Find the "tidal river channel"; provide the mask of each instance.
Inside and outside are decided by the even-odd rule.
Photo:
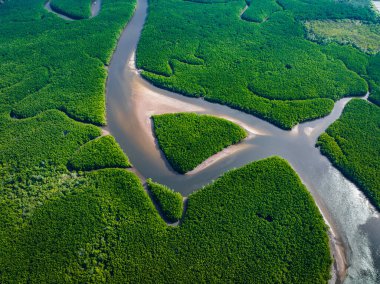
[[[135,67],[135,52],[147,13],[147,0],[138,0],[137,7],[134,15],[122,34],[108,70],[107,93],[107,129],[116,139],[130,159],[141,179],[150,178],[157,182],[167,185],[185,196],[211,182],[228,170],[240,167],[250,162],[274,155],[282,156],[291,164],[311,193],[330,228],[330,236],[332,251],[335,261],[332,283],[380,283],[380,218],[379,214],[354,184],[349,181],[336,169],[331,165],[327,158],[321,155],[319,149],[315,148],[316,138],[332,123],[339,117],[349,98],[342,99],[336,103],[332,113],[327,117],[298,125],[290,131],[284,131],[265,121],[226,106],[210,103],[202,99],[190,98],[154,87],[140,76]],[[213,115],[226,118],[239,124],[249,132],[250,136],[240,144],[229,148],[189,174],[181,175],[174,172],[166,162],[155,141],[152,132],[150,116],[154,114],[176,112],[187,111]]]

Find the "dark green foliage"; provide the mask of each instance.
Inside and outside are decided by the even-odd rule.
[[[127,157],[122,150],[113,137],[108,135],[109,136],[104,136],[91,141],[85,144],[77,151],[69,162],[69,168],[76,170],[83,170],[87,171],[92,170],[106,168],[123,168],[130,167],[131,165]]]
[[[259,0],[252,0],[251,2],[250,0],[249,8],[242,14],[241,18],[248,21],[256,22],[260,23],[266,20],[270,17],[272,13],[282,10],[281,6],[279,6],[275,0],[265,0],[267,1]]]
[[[338,168],[349,178],[358,185],[378,209],[380,209],[380,177],[379,173],[380,169],[380,108],[363,100],[356,99],[349,102],[345,108],[341,118],[334,123],[319,137],[317,145],[321,147],[321,152],[329,158],[334,165]]]
[[[185,173],[193,169],[202,162],[211,156],[222,150],[229,145],[236,144],[248,135],[242,128],[235,124],[226,120],[206,115],[199,115],[192,113],[177,113],[175,114],[166,114],[153,116],[154,131],[159,145],[171,166],[180,173]]]
[[[368,99],[370,101],[379,106],[380,106],[380,86],[373,81],[370,81],[370,95]]]
[[[327,283],[331,262],[325,224],[310,195],[289,165],[280,158],[272,158],[250,164],[240,169],[229,172],[212,184],[190,196],[183,223],[178,227],[170,227],[161,219],[135,175],[120,169],[109,169],[93,172],[83,177],[69,177],[65,187],[69,189],[35,208],[32,213],[27,215],[19,229],[12,232],[2,229],[0,247],[0,278],[2,283],[16,282],[41,283],[71,282],[76,283],[194,283],[201,281],[212,283],[216,282],[231,283]],[[10,217],[1,215],[1,220]],[[6,187],[13,188],[17,183]]]
[[[179,220],[182,216],[183,212],[183,199],[180,193],[176,192],[169,188],[163,185],[154,182],[150,179],[147,179],[147,185],[149,190],[154,200],[158,205],[164,216],[167,221],[171,222],[175,222]]]
[[[0,163],[3,162],[15,164],[22,168],[38,164],[42,161],[48,160],[65,165],[74,152],[83,144],[91,140],[100,135],[100,130],[96,127],[92,125],[88,125],[74,121],[61,112],[56,110],[52,110],[39,114],[38,116],[21,120],[3,117],[0,120]]]
[[[19,0],[5,2],[0,9],[0,58],[1,62],[0,71],[0,106],[6,105],[16,117],[30,117],[49,109],[57,109],[65,112],[71,117],[81,121],[97,124],[105,124],[105,100],[104,95],[106,78],[107,74],[104,65],[109,63],[112,52],[121,31],[133,12],[135,0],[107,0],[103,1],[101,14],[91,20],[77,21],[66,21],[47,11],[43,8],[45,0]]]
[[[70,267],[71,260],[78,257],[81,251],[67,250],[67,246],[48,247],[50,256],[42,256],[40,242],[43,237],[48,243],[55,233],[61,236],[60,231],[47,230],[53,223],[49,216],[38,217],[42,207],[57,203],[71,194],[75,195],[89,183],[87,179],[67,170],[65,165],[79,147],[100,135],[100,129],[92,125],[77,122],[69,117],[96,124],[105,124],[105,104],[104,95],[106,76],[104,64],[108,63],[119,34],[125,24],[131,16],[134,8],[134,1],[122,0],[105,0],[101,15],[90,21],[65,21],[44,9],[45,0],[14,0],[0,4],[0,189],[0,283],[53,283],[70,282],[70,273],[62,278],[54,272],[64,267]],[[72,220],[78,224],[88,224],[81,231],[85,237],[96,227],[89,224],[97,216],[89,214],[87,222],[77,215]],[[76,207],[87,207],[81,200],[64,209],[67,218],[71,218]],[[75,245],[75,238],[80,232],[69,232],[64,237]],[[98,282],[97,273],[89,272],[91,282]],[[64,266],[50,270],[52,263]],[[40,263],[30,264],[41,255]],[[35,269],[35,277],[26,275]],[[35,227],[39,234],[34,234],[34,224],[40,224]]]
[[[340,46],[334,43],[323,47],[325,54],[333,59],[337,59],[342,61],[349,69],[359,74],[368,81],[369,89],[370,93],[369,98],[370,101],[380,106],[380,55],[369,56],[352,47],[348,46]]]
[[[367,69],[369,77],[373,81],[370,81],[371,91],[371,93],[369,97],[369,100],[380,106],[380,54],[377,54],[377,55],[370,58],[370,62]]]
[[[321,46],[306,40],[303,24],[295,19],[291,11],[281,10],[271,14],[268,20],[260,24],[244,21],[239,17],[245,3],[238,1],[210,5],[174,0],[151,0],[148,18],[140,40],[137,52],[137,66],[143,70],[142,75],[157,86],[190,96],[203,97],[207,100],[228,105],[267,120],[283,128],[288,129],[300,122],[325,116],[331,111],[334,101],[345,96],[357,96],[364,95],[368,89],[367,83],[354,72],[348,69],[341,61],[326,57]],[[262,0],[260,5],[266,6],[277,5],[268,0]],[[255,8],[253,2],[247,11]]]
[[[49,200],[34,210],[23,223],[22,227],[9,233],[0,245],[0,278],[2,283],[16,282],[43,283],[55,283],[68,282],[93,283],[106,282],[115,271],[125,269],[118,269],[118,264],[122,261],[124,266],[133,270],[133,266],[127,264],[129,257],[148,256],[140,254],[145,251],[142,239],[154,239],[156,233],[154,229],[162,231],[166,230],[166,225],[157,214],[153,205],[142,188],[138,179],[135,175],[122,170],[112,169],[89,174],[84,178],[79,178],[82,182],[76,178],[66,186],[69,190]],[[118,283],[125,282],[119,279]]]
[[[340,1],[330,0],[278,0],[278,3],[286,10],[292,11],[297,19],[307,20],[316,19],[354,19],[368,21],[375,21],[379,19],[374,9],[372,9],[370,0],[349,1],[347,0]]]
[[[341,60],[349,70],[351,70],[364,77],[367,73],[366,67],[368,66],[370,56],[369,58],[366,54],[350,46],[342,46],[335,43],[331,43],[322,47],[322,51],[329,57],[333,59]]]
[[[61,14],[65,15],[73,19],[85,19],[90,17],[91,15],[91,0],[51,0],[50,4],[52,9],[57,12]]]

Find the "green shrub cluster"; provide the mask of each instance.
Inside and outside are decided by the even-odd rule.
[[[35,117],[18,120],[16,119],[2,117],[0,120],[0,163],[9,163],[18,165],[21,171],[31,166],[37,165],[42,161],[48,160],[60,164],[65,165],[76,150],[82,145],[95,138],[100,135],[100,131],[98,127],[77,122],[69,118],[62,112],[55,110],[50,110],[40,114]]]
[[[154,201],[157,203],[164,216],[164,218],[170,222],[175,222],[179,220],[182,216],[183,212],[183,199],[181,193],[175,192],[171,189],[163,185],[154,182],[150,179],[148,179],[147,184],[149,191],[150,191]]]
[[[73,19],[86,19],[90,17],[91,15],[91,7],[92,1],[90,0],[51,0],[50,5],[52,9],[53,10],[58,13],[65,15]]]
[[[303,23],[297,20],[292,9],[281,10],[271,14],[270,19],[259,24],[244,21],[239,17],[245,3],[241,1],[233,1],[221,4],[208,4],[171,0],[151,0],[149,14],[137,49],[137,64],[145,78],[157,86],[189,96],[202,97],[210,101],[225,104],[269,121],[287,130],[298,123],[327,115],[332,110],[333,102],[345,96],[362,96],[369,90],[366,81],[346,66],[342,61],[327,57],[322,47],[306,39]],[[246,13],[252,9],[263,7],[270,12],[275,5],[272,0],[262,0],[259,6],[253,1]],[[327,2],[336,7],[351,7],[351,4],[324,0],[320,7],[328,11],[330,6],[322,6]],[[313,4],[318,5],[320,1],[312,0],[308,6],[308,13],[313,13]],[[344,9],[340,12],[343,17],[349,18],[351,14]],[[358,18],[365,19],[361,15],[358,9]]]
[[[158,115],[152,117],[153,121],[154,131],[159,145],[171,166],[180,173],[185,173],[193,169],[202,162],[211,156],[222,150],[228,146],[237,143],[247,136],[246,132],[239,126],[227,120],[207,115],[198,115],[194,113],[177,113]]]
[[[83,145],[73,156],[70,160],[68,164],[69,168],[72,169],[82,171],[82,170],[86,171],[99,169],[106,168],[123,168],[130,167],[131,165],[127,157],[122,150],[113,137],[109,135],[95,139]]]
[[[378,16],[372,6],[371,0],[357,0],[353,1],[345,0],[341,1],[327,0],[278,0],[278,2],[284,9],[292,11],[297,19],[307,20],[326,19],[354,19],[374,22],[378,20]]]
[[[260,23],[268,19],[274,12],[282,10],[281,6],[279,6],[275,0],[269,0],[265,1],[259,0],[253,0],[249,2],[249,8],[242,14],[241,18],[248,21],[256,22]]]
[[[380,54],[377,54],[377,55],[370,58],[369,63],[367,69],[370,80],[371,93],[368,99],[379,106],[380,106]]]
[[[370,95],[369,96],[369,101],[370,101],[379,106],[380,106],[380,55],[369,56],[350,46],[340,46],[334,43],[324,46],[323,49],[324,53],[330,58],[334,60],[339,60],[343,62],[349,69],[355,72],[360,75],[368,81]]]
[[[67,282],[82,283],[195,283],[201,281],[207,282],[260,283],[326,283],[329,277],[331,261],[326,230],[323,220],[310,195],[290,166],[280,158],[270,158],[227,173],[212,184],[190,196],[183,223],[177,227],[170,227],[162,220],[135,175],[121,169],[106,169],[88,173],[83,177],[66,177],[65,192],[52,195],[48,201],[36,207],[29,213],[15,231],[6,226],[0,233],[0,278],[2,283],[16,282],[45,283]],[[3,210],[0,219],[12,221],[13,216]],[[42,184],[46,181],[54,187],[57,181],[42,177],[38,182]],[[11,191],[22,182],[5,185]],[[1,206],[0,210],[9,209],[9,206]],[[16,215],[22,214],[15,210]]]
[[[380,177],[379,173],[380,167],[380,132],[379,128],[380,122],[380,108],[363,100],[356,99],[349,102],[345,108],[341,117],[328,128],[319,138],[317,144],[320,148],[321,152],[328,157],[333,164],[342,171],[345,175],[359,186],[377,208],[380,209]]]
[[[13,115],[24,118],[34,116],[48,109],[57,109],[63,111],[76,120],[97,124],[105,124],[105,84],[107,75],[104,65],[109,63],[112,52],[116,44],[118,37],[134,10],[135,0],[103,0],[102,12],[90,21],[66,21],[60,18],[44,9],[45,0],[19,0],[5,2],[0,10],[0,56],[1,60],[0,73],[0,109],[11,109]],[[79,5],[79,1],[57,0],[66,5],[70,5],[75,2]]]

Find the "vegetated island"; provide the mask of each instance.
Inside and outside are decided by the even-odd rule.
[[[62,14],[73,19],[77,19],[77,20],[90,18],[91,14],[91,7],[93,0],[51,0],[50,3],[50,7],[56,12],[60,14]]]
[[[157,204],[163,215],[164,219],[170,222],[175,222],[179,220],[182,216],[184,207],[183,204],[183,198],[181,194],[177,192],[175,192],[171,189],[163,185],[153,182],[150,178],[145,182],[147,182],[147,186],[152,196],[155,203]]]
[[[317,144],[320,148],[321,152],[328,157],[335,167],[341,170],[343,174],[356,183],[378,210],[380,210],[380,177],[379,173],[380,165],[380,107],[363,100],[355,99],[348,103],[343,112],[342,116],[327,129],[319,138]]]
[[[0,35],[2,63],[0,71],[0,204],[0,282],[97,282],[141,282],[142,278],[157,282],[209,280],[234,281],[303,283],[311,281],[325,283],[329,277],[330,259],[325,225],[312,199],[292,169],[283,161],[274,158],[252,164],[227,174],[215,183],[190,196],[188,209],[181,227],[171,228],[161,219],[136,176],[123,169],[104,169],[82,173],[68,170],[66,166],[81,147],[100,136],[100,128],[84,122],[100,125],[105,123],[105,105],[104,96],[106,73],[104,66],[108,63],[121,31],[133,12],[135,1],[119,0],[105,0],[101,14],[90,21],[65,21],[44,10],[42,0],[5,1],[0,8]],[[291,70],[294,66],[290,64],[286,69]]]
[[[282,128],[289,129],[298,123],[327,115],[332,109],[335,101],[346,96],[362,96],[367,93],[369,81],[373,79],[371,72],[362,76],[348,66],[342,57],[358,56],[349,49],[341,49],[337,44],[329,47],[335,50],[327,56],[323,45],[316,44],[305,37],[304,20],[345,19],[354,19],[376,24],[380,20],[369,1],[364,0],[357,4],[344,1],[306,1],[280,0],[275,3],[271,0],[263,0],[259,7],[253,2],[242,16],[254,13],[254,22],[241,19],[240,15],[245,5],[245,1],[225,1],[199,0],[189,1],[159,0],[149,2],[149,14],[137,50],[137,65],[145,78],[157,86],[189,96],[202,97],[209,101],[225,104],[269,121]]]
[[[165,156],[172,167],[180,173],[185,173],[191,170],[208,158],[227,147],[240,141],[248,135],[245,130],[239,126],[227,120],[207,115],[200,115],[193,113],[175,113],[152,116],[154,132],[157,138],[158,143]]]
[[[132,167],[129,161],[118,144],[112,136],[108,135],[107,136],[103,136],[89,142],[80,147],[78,151],[73,155],[68,164],[69,168],[79,171],[83,170],[86,171],[99,169],[106,168],[123,168]]]
[[[86,173],[83,177],[72,173],[53,174],[49,171],[44,171],[45,175],[26,180],[18,179],[2,188],[2,205],[6,196],[5,192],[12,193],[15,187],[26,189],[29,182],[33,191],[51,192],[49,198],[40,205],[33,195],[26,197],[36,205],[25,216],[11,206],[1,206],[1,220],[11,222],[1,231],[0,270],[1,282],[59,282],[63,279],[68,282],[100,282],[125,283],[126,279],[132,283],[146,282],[165,283],[181,282],[194,283],[201,279],[206,282],[293,283],[326,283],[330,276],[331,260],[325,223],[311,196],[289,164],[280,158],[268,158],[228,172],[213,183],[189,196],[187,209],[180,227],[170,227],[160,217],[136,175],[121,169],[105,169]],[[18,200],[12,200],[12,204],[16,205]],[[48,188],[59,188],[53,192]]]

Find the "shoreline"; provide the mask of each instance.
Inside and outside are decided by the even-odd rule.
[[[243,143],[249,140],[254,139],[255,135],[250,132],[248,132],[248,134],[246,138],[235,144],[229,146],[211,156],[199,164],[193,169],[192,170],[185,173],[185,175],[194,175],[202,171],[208,167],[219,161],[223,160],[223,159],[249,147],[249,145]]]
[[[143,131],[149,143],[153,143],[158,150],[162,153],[162,152],[157,143],[153,130],[153,124],[151,118],[154,115],[183,112],[191,112],[199,114],[204,114],[207,109],[180,100],[162,95],[151,90],[140,84],[138,80],[133,80],[132,85],[133,93],[132,95],[133,109],[136,115],[138,125]],[[225,119],[238,125],[244,129],[247,133],[247,137],[235,144],[231,145],[208,158],[192,170],[186,173],[185,175],[193,175],[198,173],[220,160],[247,148],[248,145],[242,143],[253,138],[258,135],[268,135],[265,133],[255,129],[242,122],[225,115],[212,115],[212,116]],[[135,50],[128,61],[128,67],[140,77],[138,70],[135,67]],[[165,159],[168,165],[166,158]]]
[[[328,234],[330,253],[332,258],[331,273],[331,277],[328,282],[330,284],[339,284],[343,283],[347,276],[348,269],[349,267],[347,255],[347,249],[339,234],[337,233],[336,226],[331,218],[329,210],[326,208],[325,204],[315,189],[307,182],[301,177],[295,167],[291,164],[292,167],[299,177],[302,183],[306,188],[312,197],[327,227],[327,236]]]
[[[136,110],[141,129],[143,129],[145,133],[158,150],[162,153],[161,149],[159,148],[152,130],[152,125],[151,116],[157,114],[180,112],[189,112],[204,113],[205,109],[176,99],[165,96],[148,89],[147,87],[134,80],[133,84],[133,91],[132,100],[134,104],[133,109]],[[327,235],[328,233],[330,251],[333,261],[331,269],[332,276],[328,283],[342,283],[346,277],[348,268],[346,250],[336,231],[331,224],[327,217],[327,210],[322,208],[320,198],[312,194],[312,196],[328,228]],[[213,155],[204,161],[191,171],[187,172],[184,176],[196,175],[205,169],[223,159],[247,148],[248,144],[242,144],[242,142],[253,138],[258,135],[266,135],[268,134],[251,128],[244,123],[231,118],[227,116],[222,115],[217,117],[223,118],[235,123],[247,130],[248,136],[237,144],[232,145]],[[133,52],[128,62],[128,68],[138,76],[140,76],[140,72],[135,68],[135,52]],[[296,135],[299,133],[297,124],[290,132]],[[307,187],[310,193],[309,187],[304,181],[301,182]],[[298,172],[295,170],[298,176]]]
[[[267,150],[271,145],[277,145],[274,151],[264,151],[262,155],[248,155],[252,160],[261,159],[255,157],[267,155],[277,155],[282,156],[282,145],[270,142],[276,140],[286,138],[284,142],[288,143],[290,138],[295,137],[294,142],[311,141],[320,129],[322,130],[339,118],[331,112],[328,119],[325,117],[299,124],[290,131],[284,132],[266,121],[256,117],[252,120],[234,110],[223,107],[213,107],[214,103],[208,102],[204,104],[196,101],[203,101],[193,98],[183,97],[175,93],[155,87],[142,77],[135,65],[135,58],[136,42],[139,38],[146,14],[146,2],[137,0],[138,20],[133,22],[131,30],[124,33],[124,38],[120,46],[124,51],[115,52],[119,62],[115,62],[109,71],[113,73],[113,93],[112,106],[107,105],[108,121],[112,120],[113,126],[109,128],[112,134],[116,135],[124,151],[134,157],[135,169],[142,181],[147,177],[154,177],[155,181],[165,184],[187,196],[197,188],[201,188],[204,184],[208,184],[214,179],[212,171],[219,174],[219,167],[225,171],[238,166],[240,162],[234,158],[232,164],[228,158],[235,153],[225,156],[228,167],[221,167],[215,162],[208,165],[206,171],[200,171],[191,175],[180,175],[167,168],[157,147],[152,131],[150,115],[155,113],[154,107],[159,108],[162,113],[164,112],[157,104],[170,109],[174,112],[184,112],[180,105],[189,107],[189,111],[197,112],[193,109],[198,109],[201,114],[209,114],[224,118],[232,117],[245,122],[249,126],[258,127],[259,140],[267,135],[274,138],[268,143],[263,149]],[[303,170],[303,161],[299,162],[292,153],[304,152],[308,147],[303,147],[305,143],[286,144],[287,146],[295,145],[289,148],[290,154],[283,157],[289,162],[293,161],[301,172],[295,170],[298,176],[309,181],[313,189],[307,187],[322,215],[328,228],[328,233],[330,252],[333,262],[331,269],[332,277],[328,283],[342,283],[350,270],[346,269],[352,265],[352,271],[358,271],[363,267],[351,256],[349,261],[346,254],[353,253],[360,257],[362,255],[355,250],[351,251],[352,245],[357,244],[355,237],[357,233],[358,222],[350,216],[347,220],[355,227],[345,226],[341,223],[347,219],[337,213],[326,194],[326,189],[331,188],[323,186],[314,175],[314,168]],[[334,178],[328,176],[326,180],[331,181],[332,186],[339,186]],[[327,169],[323,163],[316,166],[318,170]],[[357,200],[350,197],[351,204],[358,205]],[[348,193],[352,192],[356,193],[358,189],[350,187]],[[338,187],[337,196],[341,195],[342,188]],[[370,208],[364,207],[363,219],[366,213]],[[135,106],[140,104],[140,109],[136,111]],[[346,204],[342,204],[343,211],[347,208]],[[130,45],[125,43],[128,36]],[[140,132],[132,135],[136,129]],[[180,185],[188,182],[184,188]],[[256,143],[248,146],[256,147]],[[125,143],[129,138],[132,142]],[[144,105],[144,101],[151,106]],[[341,177],[340,171],[337,177]],[[236,123],[233,119],[228,119]],[[107,102],[109,97],[107,93]],[[140,131],[144,132],[142,136]],[[298,148],[297,144],[302,148]]]
[[[51,13],[52,13],[61,18],[68,21],[87,20],[85,19],[80,19],[74,18],[59,12],[54,10],[51,6],[51,1],[49,0],[44,5],[44,9]],[[101,7],[101,0],[93,0],[91,3],[90,11],[91,13],[90,17],[86,19],[90,19],[95,17],[100,13]]]

